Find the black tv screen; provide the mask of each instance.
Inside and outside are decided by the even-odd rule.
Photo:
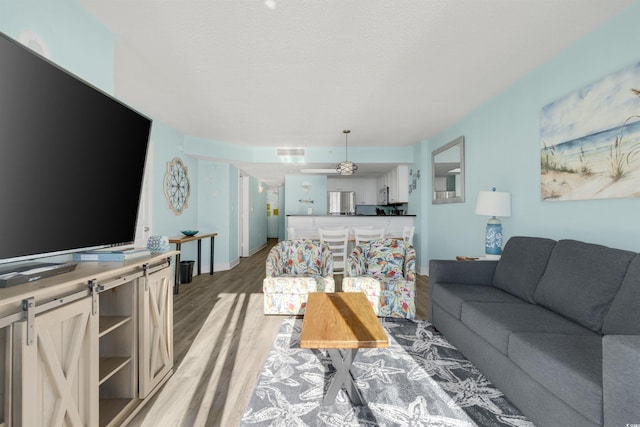
[[[147,151],[151,120],[38,55],[0,32],[0,263],[75,251],[81,249],[126,244],[134,241],[137,217]]]

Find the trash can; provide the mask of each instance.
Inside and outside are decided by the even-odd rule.
[[[180,261],[180,284],[188,283],[192,282],[193,274],[193,269],[195,261],[190,260]]]

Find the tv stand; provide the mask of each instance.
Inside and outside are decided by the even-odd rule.
[[[8,288],[0,288],[0,426],[36,426],[65,424],[60,413],[71,414],[73,424],[95,427],[117,427],[126,425],[154,395],[173,372],[173,264],[170,259],[177,254],[174,250],[121,262],[82,262],[71,272]],[[61,408],[59,413],[50,408]]]
[[[10,265],[0,269],[0,287],[8,287],[34,281],[39,279],[73,271],[77,264],[73,263],[58,263],[36,262],[14,265]]]

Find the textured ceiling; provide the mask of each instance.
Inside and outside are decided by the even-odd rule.
[[[136,108],[186,134],[234,144],[274,147],[344,146],[343,129],[352,129],[348,146],[407,146],[431,138],[632,3],[630,0],[278,0],[80,0],[82,4],[115,34],[115,79],[116,95]],[[272,177],[251,172],[251,165],[242,166],[252,175],[270,182]]]

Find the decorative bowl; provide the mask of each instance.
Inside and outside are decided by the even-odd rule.
[[[195,235],[200,231],[196,230],[185,230],[180,232],[186,236],[193,236]]]

